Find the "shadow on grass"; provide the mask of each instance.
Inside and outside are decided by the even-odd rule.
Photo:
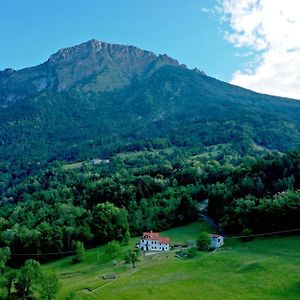
[[[237,271],[241,273],[247,272],[251,272],[260,271],[264,269],[264,268],[261,263],[254,261],[250,262],[247,262],[242,265]]]

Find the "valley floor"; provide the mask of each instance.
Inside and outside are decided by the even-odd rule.
[[[175,251],[147,256],[143,256],[136,269],[132,269],[130,265],[120,262],[115,265],[110,261],[103,260],[104,254],[104,247],[87,250],[85,262],[75,265],[71,265],[71,258],[66,258],[43,266],[44,269],[59,272],[61,280],[61,286],[56,300],[65,299],[73,293],[72,299],[181,299],[266,299],[299,299],[300,291],[300,236],[294,236],[290,237],[265,238],[246,242],[241,242],[237,240],[225,240],[225,245],[223,249],[215,252],[199,252],[195,258],[187,259],[179,259],[175,257]],[[198,222],[163,232],[162,235],[171,237],[172,243],[183,243],[190,239],[196,239],[200,231],[206,230],[212,232],[206,224]],[[101,277],[106,274],[115,274],[117,279],[105,280]],[[130,245],[122,247],[124,252],[132,247],[138,239],[131,239]]]

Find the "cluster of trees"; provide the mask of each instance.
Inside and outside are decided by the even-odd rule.
[[[300,228],[300,196],[299,192],[300,186],[300,151],[296,150],[284,155],[273,153],[259,159],[253,159],[247,161],[239,167],[234,169],[227,174],[226,178],[219,177],[217,182],[209,185],[208,190],[209,204],[208,211],[211,216],[221,223],[226,231],[238,233],[248,228],[251,232],[264,232]]]
[[[59,281],[58,276],[54,273],[50,273],[42,272],[40,265],[36,260],[30,259],[26,260],[23,266],[17,269],[11,268],[8,264],[10,257],[10,251],[8,247],[0,248],[0,299],[42,299],[49,300],[54,299],[59,287]]]
[[[241,232],[246,229],[256,232],[271,230],[295,228],[299,225],[300,151],[294,151],[284,155],[270,152],[266,155],[241,156],[234,146],[225,144],[208,148],[196,147],[188,149],[170,148],[158,150],[123,153],[112,157],[109,164],[92,165],[84,162],[80,168],[71,168],[56,162],[51,164],[46,168],[24,178],[19,183],[5,190],[1,198],[0,223],[0,247],[8,246],[13,254],[22,254],[73,251],[80,242],[87,247],[115,240],[121,242],[127,241],[130,235],[139,235],[145,230],[160,230],[190,222],[198,218],[198,204],[208,198],[208,214],[223,226],[225,232]],[[22,263],[22,255],[13,262]],[[39,260],[43,260],[42,254]]]
[[[60,199],[53,199],[49,202],[38,200],[35,198],[18,204],[10,211],[6,211],[8,217],[5,216],[0,219],[1,227],[1,244],[10,247],[13,254],[28,254],[32,253],[37,254],[41,253],[70,251],[76,248],[76,241],[80,241],[86,243],[87,245],[100,244],[113,239],[121,241],[129,238],[129,228],[127,220],[127,213],[125,209],[116,207],[114,204],[107,202],[97,204],[92,210],[88,210],[83,207],[76,206],[68,201],[64,201],[60,203]],[[56,205],[52,200],[59,201]],[[16,263],[18,259],[13,260]],[[42,260],[43,256],[39,258]]]
[[[9,247],[14,254],[22,254],[70,251],[74,249],[77,242],[83,242],[87,247],[100,244],[113,240],[126,242],[131,234],[138,235],[145,229],[162,229],[194,220],[197,216],[196,206],[199,193],[198,187],[193,184],[183,186],[177,183],[177,179],[173,176],[176,167],[182,169],[181,165],[174,165],[161,155],[155,153],[152,158],[135,156],[122,159],[118,157],[112,159],[110,164],[95,166],[84,163],[80,169],[69,169],[58,163],[54,163],[44,170],[38,171],[35,175],[27,177],[14,187],[8,188],[1,198],[0,227],[0,245]],[[175,160],[176,156],[172,153],[170,157]],[[145,169],[145,160],[150,166]],[[39,259],[44,260],[42,255]]]

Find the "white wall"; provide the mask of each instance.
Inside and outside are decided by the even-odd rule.
[[[140,242],[139,248],[145,251],[148,244],[148,251],[169,251],[170,249],[170,248],[169,244],[162,244],[158,241],[148,240],[141,239]]]
[[[212,237],[211,240],[211,247],[214,248],[218,248],[224,245],[224,238],[221,236],[217,237]]]

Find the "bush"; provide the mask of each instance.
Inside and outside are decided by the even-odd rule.
[[[54,299],[57,292],[60,286],[59,279],[58,275],[55,273],[43,273],[40,279],[41,291],[41,295],[42,299],[46,299],[49,300]]]
[[[119,256],[121,247],[119,243],[116,241],[112,241],[108,243],[105,248],[105,253],[109,258],[113,259]]]
[[[188,249],[187,252],[186,252],[189,258],[194,258],[197,254],[197,248],[196,247],[192,247]]]
[[[204,251],[208,250],[210,246],[211,240],[208,233],[206,232],[201,232],[197,240],[197,246],[198,250],[203,251]]]
[[[85,256],[85,250],[84,246],[82,242],[77,241],[75,245],[75,252],[74,256],[72,260],[72,263],[78,263],[83,261]]]

